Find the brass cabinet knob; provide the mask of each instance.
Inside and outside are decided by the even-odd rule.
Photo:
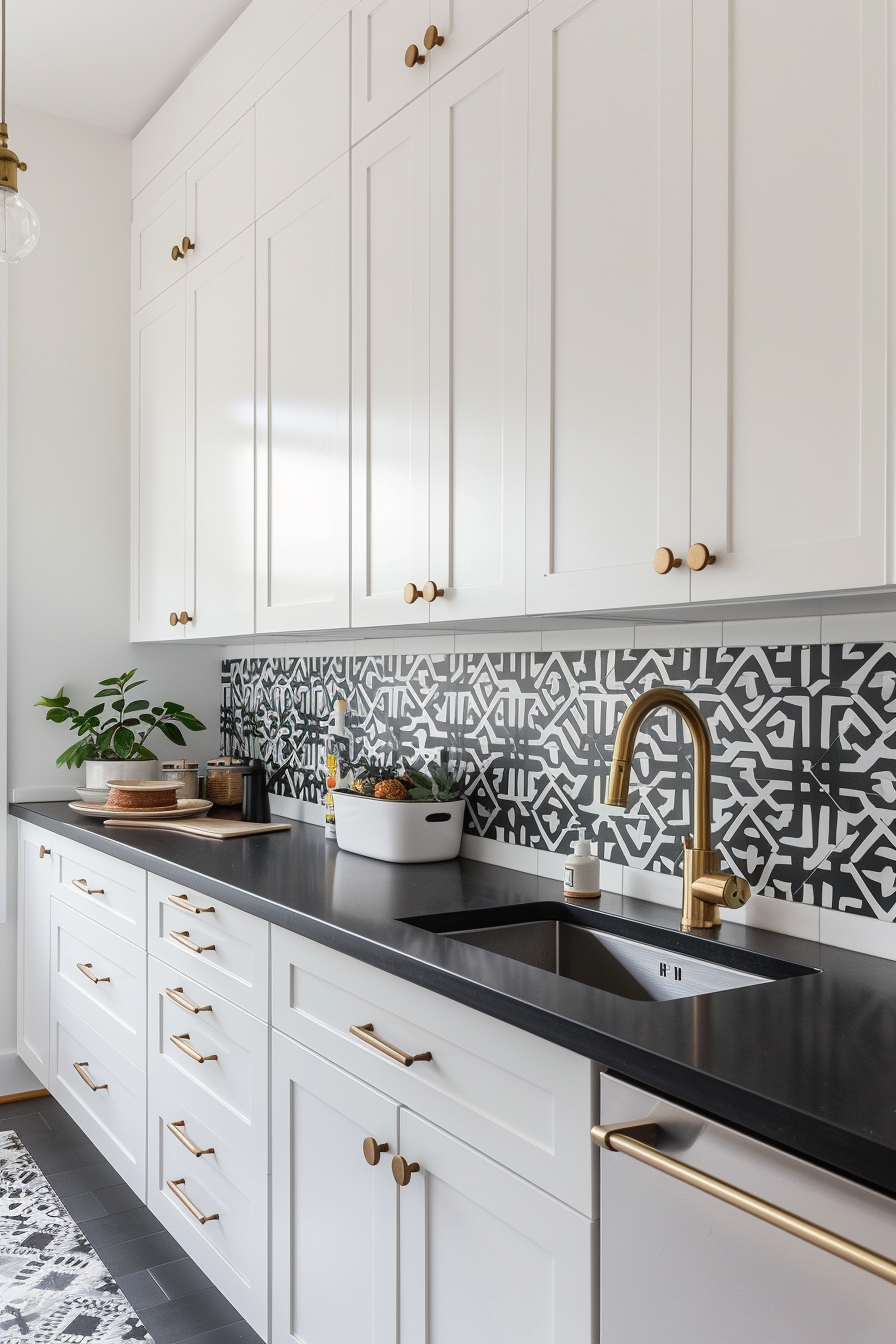
[[[366,1137],[363,1141],[363,1154],[366,1161],[370,1166],[375,1166],[379,1164],[381,1154],[389,1151],[389,1143],[377,1143],[376,1139],[372,1137]]]
[[[424,38],[424,46],[427,51],[431,51],[434,46],[439,46],[443,45],[445,40],[444,36],[439,34],[437,27],[431,24],[427,29]]]
[[[405,1158],[400,1155],[396,1155],[392,1160],[392,1172],[395,1182],[401,1187],[407,1186],[411,1180],[411,1175],[420,1171],[420,1167],[419,1163],[408,1163]]]
[[[172,610],[169,617],[169,622],[172,627],[176,627],[178,624],[185,625],[194,619],[183,610],[179,615]]]
[[[41,845],[39,849],[39,858],[42,859],[46,856],[51,856],[51,850]]]
[[[659,575],[664,575],[668,573],[673,569],[679,568],[682,564],[682,560],[675,557],[673,551],[667,547],[660,547],[655,551],[652,562],[654,571]]]
[[[424,584],[421,595],[427,603],[432,603],[436,598],[444,596],[445,588],[438,588],[433,580],[430,579]]]
[[[701,571],[709,565],[715,564],[716,556],[712,554],[704,543],[694,543],[687,552],[687,565],[693,571]]]
[[[423,597],[423,591],[417,588],[415,583],[409,582],[405,587],[403,591],[404,601],[409,604],[413,604],[417,599]]]
[[[691,891],[700,899],[715,905],[723,905],[731,909],[740,909],[751,897],[751,888],[745,879],[730,874],[712,873],[693,880]]]
[[[186,235],[182,240],[180,247],[176,245],[172,248],[171,255],[173,260],[183,259],[189,250],[194,250],[195,245]]]
[[[412,43],[407,49],[405,55],[405,63],[407,67],[413,69],[417,64],[422,65],[426,58],[424,54],[420,53],[416,45]]]

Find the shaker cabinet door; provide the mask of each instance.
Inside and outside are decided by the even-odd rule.
[[[254,629],[254,482],[255,250],[253,225],[195,269],[186,278],[187,312],[187,425],[188,429],[187,510],[187,635],[196,638],[244,634]]]
[[[796,0],[705,0],[695,0],[693,541],[704,543],[718,560],[692,577],[692,598],[700,601],[883,584],[886,574],[887,7],[883,0],[821,0],[810,6]]]
[[[186,171],[186,232],[194,247],[187,250],[186,265],[189,272],[252,224],[255,219],[255,111],[251,109]]]
[[[397,1188],[391,1173],[391,1158],[398,1150],[398,1108],[395,1103],[274,1030],[272,1040],[272,1344],[396,1344],[397,1250]],[[385,1147],[377,1165],[370,1165],[364,1154],[371,1142]]]
[[[173,613],[176,622],[185,602],[186,493],[186,380],[185,279],[181,280],[135,314],[132,325],[131,356],[131,640],[183,639],[184,626],[170,621]]]
[[[596,1271],[597,1224],[415,1115],[401,1109],[401,1155],[407,1163],[420,1165],[400,1194],[400,1338],[419,1344],[459,1344],[460,1340],[497,1344],[593,1344],[592,1285]]]
[[[527,610],[538,613],[688,601],[689,575],[685,564],[660,576],[653,569],[654,551],[667,546],[680,560],[689,545],[691,273],[691,2],[687,0],[546,0],[530,12],[529,159],[529,389],[527,507]]]
[[[434,86],[430,94],[431,130],[430,561],[427,574],[445,594],[431,605],[430,621],[522,614],[525,601],[525,536],[522,524],[525,508],[527,27],[520,22]]]
[[[184,258],[172,257],[172,249],[181,245],[186,226],[185,181],[181,175],[170,187],[153,199],[132,222],[131,253],[131,289],[132,311],[137,311],[184,276]]]
[[[429,262],[430,120],[428,99],[419,99],[356,146],[352,153],[352,621],[357,626],[427,623],[430,613],[424,600],[406,604],[402,592],[409,582],[421,589],[430,577],[429,571]]]
[[[346,627],[349,622],[349,398],[350,394],[349,227],[349,157],[347,153],[263,218],[257,226],[257,568],[256,629],[272,631]]]
[[[352,144],[356,143],[429,87],[431,62],[424,46],[424,38],[430,22],[430,0],[361,0],[352,10]],[[423,60],[407,65],[408,50],[414,44]]]
[[[433,46],[429,54],[430,84],[434,83],[527,12],[527,0],[491,0],[486,4],[479,0],[430,0],[430,21],[444,41]]]

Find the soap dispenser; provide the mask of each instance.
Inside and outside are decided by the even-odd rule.
[[[600,861],[589,842],[585,837],[585,827],[580,827],[578,831],[578,839],[572,843],[573,854],[565,861],[563,894],[568,898],[595,898],[601,896],[600,879]]]

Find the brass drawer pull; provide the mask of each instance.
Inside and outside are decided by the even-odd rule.
[[[39,858],[42,859],[47,856],[51,856],[51,850],[42,845],[41,845],[39,849]]]
[[[374,1137],[366,1137],[363,1141],[362,1149],[365,1160],[370,1166],[374,1166],[378,1165],[382,1153],[389,1151],[389,1143],[378,1143]]]
[[[432,1054],[428,1051],[412,1055],[385,1041],[375,1033],[373,1023],[350,1026],[350,1033],[404,1066],[410,1066],[415,1062],[432,1061]]]
[[[202,946],[193,941],[189,937],[189,931],[177,932],[179,931],[169,930],[169,936],[178,943],[189,950],[198,954],[204,952],[211,951],[216,949],[214,944]]]
[[[404,1157],[399,1154],[393,1157],[391,1166],[393,1177],[397,1185],[401,1187],[407,1186],[410,1183],[411,1175],[420,1171],[420,1166],[418,1162],[408,1163]]]
[[[72,879],[72,885],[84,894],[91,895],[97,894],[104,895],[104,889],[100,888],[96,889],[90,889],[86,879]]]
[[[76,963],[77,967],[93,984],[106,983],[112,983],[109,976],[98,977],[92,973],[92,963]]]
[[[219,1220],[219,1214],[215,1213],[208,1215],[204,1214],[198,1208],[180,1188],[185,1184],[185,1177],[174,1180],[167,1180],[166,1184],[179,1201],[185,1206],[192,1215],[201,1225],[210,1221]]]
[[[184,995],[182,987],[170,988],[166,987],[165,992],[170,999],[179,1006],[194,1014],[204,1011],[212,1011],[212,1005],[195,1005]]]
[[[204,907],[200,907],[188,901],[185,895],[169,895],[167,898],[170,903],[192,914],[200,914],[215,913],[215,906]]]
[[[202,1064],[202,1063],[218,1059],[217,1054],[203,1055],[198,1052],[191,1046],[185,1043],[189,1041],[189,1033],[185,1033],[178,1035],[170,1035],[169,1041],[196,1062]]]
[[[197,1157],[215,1153],[214,1147],[200,1148],[190,1139],[185,1130],[185,1120],[167,1123],[166,1128],[191,1154]]]
[[[96,1084],[90,1077],[86,1070],[89,1061],[82,1062],[74,1062],[73,1067],[85,1083],[95,1092],[99,1090],[108,1090],[108,1084]]]
[[[595,1125],[591,1131],[592,1141],[598,1146],[608,1150],[621,1152],[695,1188],[787,1232],[860,1268],[896,1284],[896,1263],[740,1189],[678,1161],[654,1148],[659,1130],[652,1120],[638,1120],[632,1122],[603,1126]]]

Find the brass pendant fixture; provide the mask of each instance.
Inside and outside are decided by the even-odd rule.
[[[40,228],[38,217],[33,208],[18,192],[18,173],[26,171],[27,165],[9,148],[6,118],[6,0],[0,0],[0,262],[16,263],[34,249],[39,238]]]

